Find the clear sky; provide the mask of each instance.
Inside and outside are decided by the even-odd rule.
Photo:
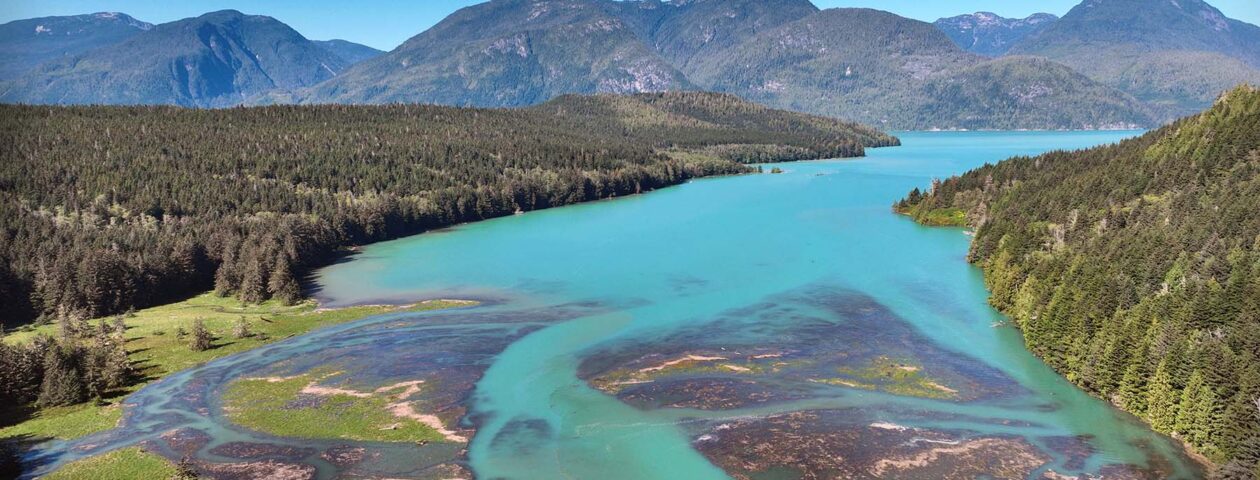
[[[162,23],[221,9],[236,9],[246,13],[268,15],[285,22],[309,38],[320,39],[342,38],[386,50],[392,49],[408,38],[423,31],[460,7],[480,3],[485,0],[0,0],[0,23],[18,19],[55,15],[67,15],[105,11],[119,11],[152,23]],[[1023,17],[1035,12],[1065,13],[1080,0],[813,0],[820,8],[843,7],[867,7],[887,10],[907,17],[930,21],[942,17],[978,11],[990,11],[1009,17]],[[1255,24],[1260,24],[1260,0],[1208,0],[1228,16]]]

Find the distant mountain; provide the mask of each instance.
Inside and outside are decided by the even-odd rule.
[[[385,52],[371,47],[340,39],[334,39],[323,41],[312,41],[317,45],[339,57],[345,61],[346,65],[351,65],[384,54]]]
[[[807,0],[691,0],[666,3],[646,1],[620,3],[635,9],[641,17],[647,11],[653,27],[642,35],[646,41],[666,59],[688,74],[696,59],[718,54],[747,40],[757,34],[816,13],[819,9]]]
[[[259,94],[307,87],[332,77],[344,69],[347,62],[307,39],[286,25],[270,17],[246,15],[229,10],[159,25],[123,41],[63,59],[42,64],[34,70],[6,85],[0,99],[5,102],[69,104],[82,103],[127,104],[170,104],[207,107],[237,105]]]
[[[724,91],[771,106],[843,118],[895,129],[1107,128],[1154,125],[1149,109],[1130,96],[1051,62],[1021,57],[996,61],[963,50],[932,25],[871,9],[819,10],[807,0],[494,0],[462,9],[386,54],[342,41],[312,42],[274,19],[224,11],[159,26],[120,43],[43,65],[18,80],[0,85],[0,101],[40,103],[165,103],[211,107],[244,104],[406,102],[488,107],[534,106],[563,94],[628,93],[698,90]],[[1185,76],[1204,76],[1232,70],[1221,68],[1188,72]],[[1006,23],[1034,24],[1041,17]],[[1197,90],[1198,81],[1179,86]]]
[[[933,25],[870,9],[829,9],[758,35],[722,55],[709,56],[700,61],[691,77],[699,85],[780,107],[840,117],[889,128],[905,129],[956,128],[1107,128],[1150,124],[1151,118],[1140,103],[1124,94],[1093,82],[1060,65],[1024,57],[994,61],[963,51]]]
[[[152,28],[151,24],[137,20],[125,14],[103,12],[85,15],[46,17],[14,21],[0,25],[0,81],[9,80],[29,71],[40,63],[85,52],[94,48],[117,43]]]
[[[1260,83],[1260,27],[1225,17],[1221,12],[1202,0],[1086,0],[1042,32],[1028,37],[1009,51],[1014,54],[1043,56],[1066,64],[1094,79],[1126,91],[1160,109],[1165,119],[1193,113],[1209,106],[1220,93],[1244,82]]]
[[[1059,18],[1055,15],[1044,13],[1035,14],[1023,19],[1007,18],[988,12],[979,12],[972,14],[939,19],[933,24],[945,33],[960,47],[971,52],[992,57],[1003,55],[1014,45],[1027,36],[1037,33],[1053,24]]]
[[[496,0],[459,10],[430,29],[410,39],[390,53],[355,65],[348,72],[314,88],[304,99],[309,102],[375,103],[410,102],[484,106],[519,106],[535,104],[565,93],[631,93],[694,89],[682,73],[641,41],[632,23],[618,13],[626,7],[606,0]]]
[[[390,53],[365,62],[299,96],[300,101],[353,103],[416,102],[485,106],[531,105],[565,93],[622,93],[699,89],[728,92],[772,106],[856,120],[890,128],[1094,128],[1148,125],[1152,122],[1144,107],[1128,96],[1090,81],[1060,66],[1023,58],[979,69],[985,58],[963,51],[930,24],[872,10],[818,10],[806,0],[682,0],[673,2],[590,0],[497,0],[463,9]]]

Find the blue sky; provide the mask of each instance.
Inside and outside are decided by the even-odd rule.
[[[460,7],[480,3],[485,0],[122,0],[0,0],[0,22],[33,17],[112,11],[124,12],[144,21],[160,23],[198,15],[209,11],[232,8],[248,13],[272,16],[290,25],[309,38],[316,39],[342,38],[389,51],[408,38],[426,29]],[[1080,0],[813,0],[820,8],[841,7],[867,7],[883,9],[908,17],[929,21],[942,17],[977,11],[992,11],[1005,16],[1023,16],[1042,11],[1062,15]],[[1208,0],[1228,16],[1260,25],[1260,0]]]

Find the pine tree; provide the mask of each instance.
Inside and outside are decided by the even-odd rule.
[[[111,389],[125,386],[130,380],[134,371],[123,340],[118,336],[109,338],[102,346],[104,350],[103,361],[101,376],[105,387]]]
[[[268,288],[273,298],[278,300],[285,305],[294,305],[301,299],[301,291],[297,281],[294,279],[290,265],[284,256],[280,255],[276,260],[269,279]]]
[[[1176,432],[1189,441],[1196,437],[1196,427],[1195,422],[1198,418],[1196,401],[1200,394],[1200,390],[1204,388],[1202,374],[1196,370],[1191,376],[1181,393],[1178,410],[1172,431]]]
[[[1255,403],[1260,396],[1260,365],[1253,363],[1244,368],[1238,383],[1238,388],[1233,397],[1226,406],[1222,414],[1220,434],[1221,449],[1226,457],[1236,457],[1244,453],[1243,448],[1247,441],[1253,438],[1260,438],[1260,408]],[[1260,457],[1260,451],[1255,453]]]
[[[213,345],[213,336],[206,328],[202,319],[199,318],[194,320],[191,331],[191,341],[190,346],[193,351],[202,351],[209,350]]]
[[[1168,360],[1164,359],[1159,363],[1154,376],[1150,381],[1147,398],[1148,409],[1146,416],[1154,429],[1158,431],[1168,433],[1174,430],[1178,409],[1177,401],[1178,401],[1177,393],[1172,384],[1172,379],[1169,371]]]
[[[267,299],[267,292],[265,284],[266,273],[257,258],[242,259],[245,263],[241,277],[238,292],[238,297],[242,303],[249,304],[256,304],[261,303]]]
[[[73,351],[69,348],[59,344],[49,349],[45,358],[42,381],[38,403],[44,407],[71,405],[83,402],[87,399],[87,388],[83,380],[81,371]]]
[[[1219,447],[1216,443],[1221,427],[1218,400],[1213,388],[1209,385],[1203,385],[1192,399],[1192,417],[1188,425],[1190,436],[1190,442],[1199,447],[1201,452],[1213,458],[1217,457],[1219,453]]]
[[[248,321],[244,316],[240,316],[233,326],[233,334],[234,338],[241,339],[247,338],[253,336],[253,334],[250,330]]]

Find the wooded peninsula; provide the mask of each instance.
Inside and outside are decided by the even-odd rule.
[[[927,194],[915,190],[895,207],[923,223],[977,228],[969,259],[984,269],[993,305],[1017,322],[1030,349],[1077,385],[1145,419],[1157,430],[1178,437],[1221,466],[1221,478],[1247,478],[1260,472],[1260,215],[1260,91],[1243,86],[1227,94],[1211,110],[1117,145],[1012,159],[939,183]]]
[[[302,297],[299,278],[314,267],[327,263],[344,247],[396,238],[442,227],[521,212],[643,192],[699,177],[750,172],[746,163],[861,156],[865,147],[896,145],[898,139],[868,128],[832,119],[765,108],[728,95],[701,93],[668,93],[627,96],[564,96],[539,106],[522,109],[481,109],[411,105],[377,106],[283,106],[203,110],[168,107],[94,107],[0,106],[0,298],[8,325],[65,318],[88,319],[176,300],[209,289],[253,304],[273,297],[291,303]]]

